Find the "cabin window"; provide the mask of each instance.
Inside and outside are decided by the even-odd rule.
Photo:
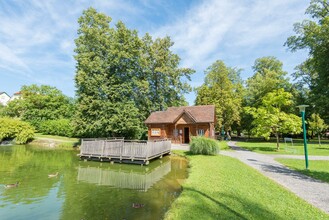
[[[204,136],[205,132],[204,134],[204,129],[198,129],[198,136]]]
[[[173,135],[174,137],[178,137],[178,129],[174,129],[173,131]]]

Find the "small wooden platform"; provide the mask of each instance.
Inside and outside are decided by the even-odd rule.
[[[109,139],[82,139],[81,143],[80,152],[78,155],[81,159],[112,162],[128,163],[145,164],[145,165],[149,164],[149,161],[155,158],[161,157],[166,154],[169,154],[171,149],[171,139],[165,139],[154,141],[126,141],[122,138],[113,138]]]

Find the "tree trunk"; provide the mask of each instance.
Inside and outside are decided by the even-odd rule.
[[[318,133],[318,136],[319,146],[321,146],[320,135],[320,133]]]
[[[277,147],[276,151],[277,150],[278,152],[280,148],[279,143],[279,134],[277,131],[276,133]]]

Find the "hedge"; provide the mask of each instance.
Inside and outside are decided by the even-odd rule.
[[[21,121],[17,119],[7,118],[8,117],[4,117],[0,118],[0,142],[7,139],[14,139],[15,143],[18,144],[24,144],[33,139],[35,130],[33,126],[26,122]]]

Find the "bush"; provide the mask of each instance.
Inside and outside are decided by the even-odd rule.
[[[40,130],[43,134],[56,135],[61,136],[72,137],[73,135],[73,127],[69,119],[60,119],[56,120],[50,120],[44,121],[41,123]]]
[[[193,154],[214,155],[215,155],[218,153],[219,149],[219,145],[217,141],[216,140],[200,136],[195,136],[197,137],[192,137],[192,140],[190,146],[190,152]]]
[[[0,118],[0,141],[7,139],[14,139],[15,143],[18,144],[24,144],[33,139],[35,130],[29,123],[21,121],[17,119],[13,119],[4,117],[5,118]]]

